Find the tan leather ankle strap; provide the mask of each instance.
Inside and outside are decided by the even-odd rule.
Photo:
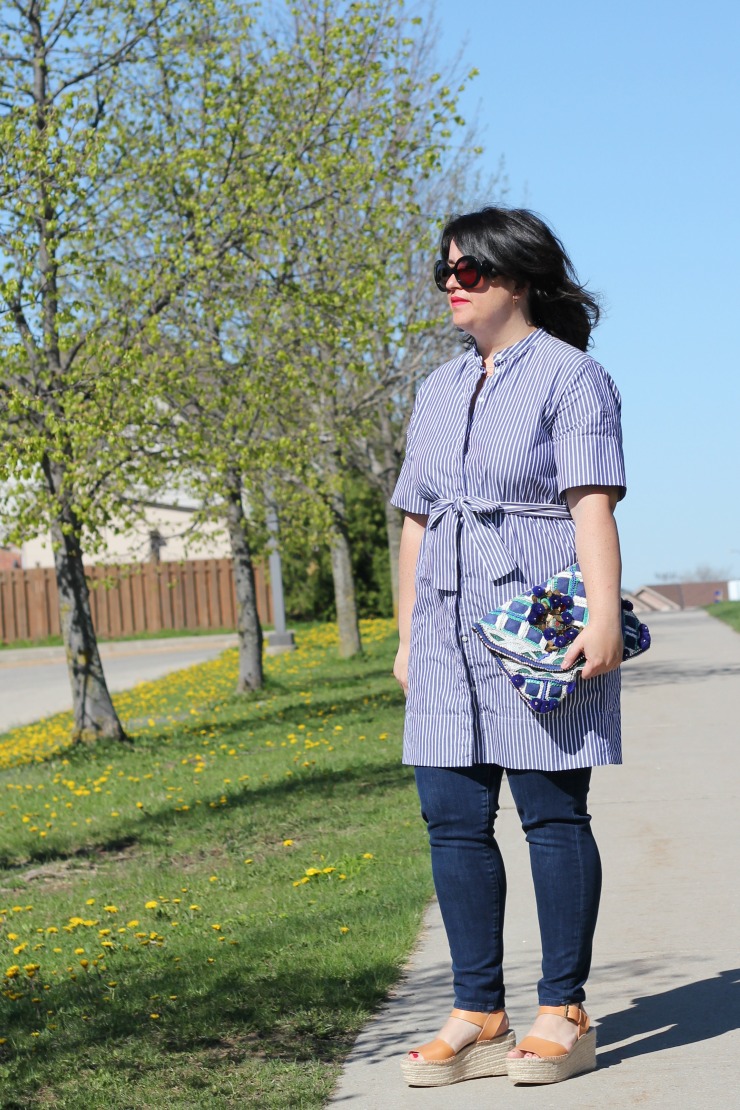
[[[551,1014],[562,1017],[572,1022],[578,1026],[578,1031],[579,1037],[589,1030],[590,1020],[585,1010],[581,1008],[578,1004],[572,1003],[563,1006],[540,1006],[538,1010],[538,1014]]]
[[[485,1040],[491,1040],[508,1030],[508,1021],[505,1010],[488,1013],[482,1012],[472,1012],[454,1008],[451,1013],[452,1017],[459,1018],[478,1026],[480,1030],[478,1041]]]

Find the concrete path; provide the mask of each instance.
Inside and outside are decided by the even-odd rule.
[[[71,695],[64,649],[57,646],[0,651],[0,732],[71,708]],[[109,689],[113,692],[128,689],[140,682],[153,680],[171,672],[215,658],[225,649],[237,645],[236,636],[222,634],[106,643],[99,645]]]
[[[598,1071],[550,1087],[515,1087],[505,1078],[483,1079],[441,1088],[407,1088],[400,1078],[399,1055],[434,1036],[452,1006],[449,955],[436,903],[429,908],[420,942],[407,974],[388,1004],[360,1035],[330,1105],[357,1110],[452,1110],[459,1108],[581,1108],[635,1107],[659,1110],[724,1110],[738,1105],[740,940],[738,844],[740,797],[740,636],[699,610],[654,616],[650,621],[654,646],[647,655],[624,666],[624,766],[599,769],[593,775],[591,810],[604,865],[604,889],[587,1007],[598,1023]],[[539,975],[539,941],[526,847],[508,792],[498,820],[509,885],[505,939],[508,1011],[517,1035],[524,1036],[536,1008],[535,986]]]

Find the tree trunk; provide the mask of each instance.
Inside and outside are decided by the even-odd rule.
[[[344,498],[341,493],[335,493],[332,498],[332,510],[334,522],[330,534],[330,550],[339,636],[339,654],[345,659],[362,652],[350,547],[346,523],[346,514]]]
[[[386,498],[385,505],[385,511],[390,564],[393,611],[394,617],[398,618],[399,604],[399,558],[401,538],[403,526],[403,512],[394,507]]]
[[[231,474],[227,502],[228,527],[234,568],[235,587],[237,603],[237,628],[239,655],[239,671],[236,689],[239,693],[261,689],[263,685],[263,670],[262,659],[263,635],[258,613],[254,569],[248,538],[248,525],[243,507],[241,480],[238,474]]]
[[[75,740],[89,742],[104,738],[122,740],[127,738],[113,705],[106,681],[99,653],[91,612],[89,589],[85,576],[82,557],[76,535],[63,531],[61,522],[55,521],[51,527],[58,590],[61,627],[65,648],[73,700],[74,726],[73,735]]]

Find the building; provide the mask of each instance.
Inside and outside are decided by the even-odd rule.
[[[215,524],[200,527],[201,535],[197,540],[193,538],[193,518],[198,506],[181,497],[176,503],[148,502],[144,504],[142,519],[134,526],[123,531],[108,528],[103,535],[103,549],[96,555],[82,555],[85,565],[181,561],[185,559],[219,559],[231,557],[229,538],[223,525]],[[54,561],[50,537],[46,535],[24,542],[19,555],[23,569],[54,567]]]

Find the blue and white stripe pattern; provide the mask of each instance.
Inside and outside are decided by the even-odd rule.
[[[420,387],[409,428],[406,458],[391,502],[399,508],[429,517],[417,564],[404,744],[404,763],[420,766],[464,766],[490,761],[506,767],[554,770],[621,762],[619,671],[579,683],[564,712],[538,716],[524,704],[471,627],[487,612],[575,561],[574,529],[563,491],[587,484],[625,488],[618,391],[602,367],[586,354],[538,330],[495,356],[495,374],[486,378],[473,406],[472,402],[484,367],[474,348],[436,370]]]

